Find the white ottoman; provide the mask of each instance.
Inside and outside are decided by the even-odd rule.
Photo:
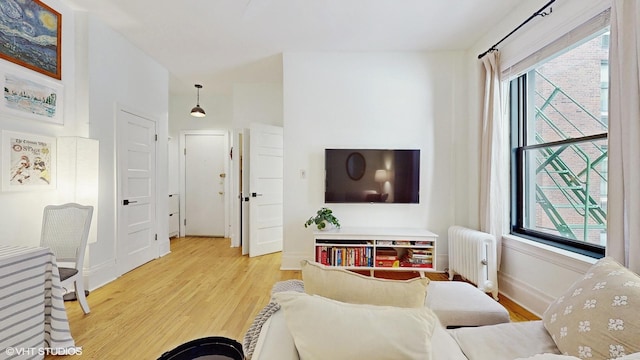
[[[427,288],[427,295],[425,301],[425,306],[429,307],[438,317],[443,326],[450,328],[468,326],[477,326],[511,322],[508,311],[500,304],[492,298],[469,283],[458,281],[431,281]]]

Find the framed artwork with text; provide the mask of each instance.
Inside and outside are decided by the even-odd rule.
[[[56,189],[56,139],[53,137],[2,130],[2,191],[22,191]]]

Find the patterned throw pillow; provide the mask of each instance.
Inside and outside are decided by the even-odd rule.
[[[567,292],[550,304],[543,315],[543,323],[562,353],[582,358],[605,359],[614,359],[640,351],[640,277],[610,258],[602,258],[587,271],[584,277],[573,284]]]

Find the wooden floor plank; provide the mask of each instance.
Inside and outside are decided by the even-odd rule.
[[[124,275],[112,282],[92,292],[88,298],[91,314],[84,315],[77,302],[65,302],[72,333],[77,345],[82,347],[82,358],[87,359],[155,359],[164,352],[192,339],[209,336],[225,336],[242,342],[243,336],[257,314],[268,302],[272,285],[278,281],[301,278],[301,271],[280,271],[281,253],[252,258],[242,256],[240,248],[231,248],[229,239],[193,237],[171,239],[171,254],[146,264]],[[513,321],[522,321],[537,318],[501,295],[499,300],[509,311]],[[444,274],[429,274],[431,280],[448,280]],[[50,360],[67,358],[48,356]],[[394,273],[399,277],[408,277],[398,273]]]

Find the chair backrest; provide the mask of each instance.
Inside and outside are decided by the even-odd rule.
[[[93,211],[93,206],[85,206],[74,203],[68,203],[61,205],[49,205],[44,208],[41,238],[40,246],[51,248],[56,257],[57,262],[74,262],[77,268],[81,268],[84,261],[84,257]]]

